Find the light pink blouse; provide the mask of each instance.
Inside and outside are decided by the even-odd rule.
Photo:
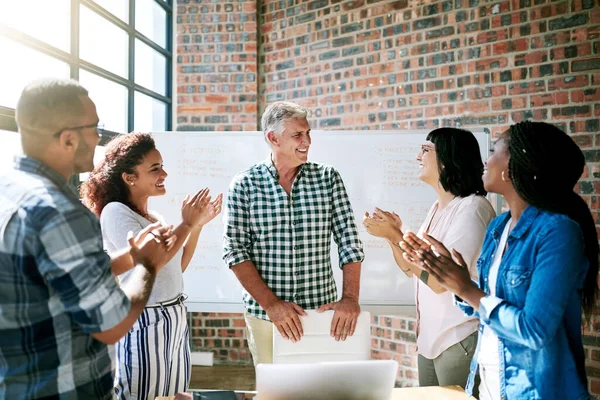
[[[495,212],[489,201],[483,196],[472,195],[464,198],[457,197],[448,204],[432,225],[431,222],[438,206],[437,202],[431,207],[425,220],[418,233],[419,237],[427,228],[429,235],[440,241],[449,249],[453,248],[461,254],[468,266],[472,279],[477,280],[477,262],[488,224],[495,216]],[[452,293],[447,291],[441,294],[436,294],[415,276],[415,288],[417,311],[417,341],[418,353],[429,359],[434,359],[451,346],[463,340],[478,329],[478,318],[466,317],[459,308],[454,306],[453,301],[454,297]]]

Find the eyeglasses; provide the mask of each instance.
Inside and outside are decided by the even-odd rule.
[[[421,148],[421,152],[425,153],[429,151],[435,151],[435,148],[431,146],[427,145],[422,145]]]
[[[103,134],[104,129],[104,125],[102,122],[98,122],[98,123],[80,126],[72,127],[67,127],[62,129],[54,134],[53,133],[53,137],[57,138],[61,135],[63,131],[68,130],[79,130],[91,128],[96,128],[96,133],[99,138],[101,138]]]

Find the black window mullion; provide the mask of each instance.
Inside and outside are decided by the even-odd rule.
[[[10,39],[15,41],[41,53],[57,59],[70,65],[73,65],[74,61],[72,56],[68,53],[34,37],[7,26],[2,26],[1,33]],[[10,54],[4,55],[0,54],[3,60],[9,60],[14,56]]]
[[[135,122],[135,93],[139,92],[166,104],[166,129],[170,130],[173,125],[172,97],[173,93],[173,20],[173,1],[154,0],[165,10],[166,24],[166,46],[162,47],[135,29],[136,0],[129,0],[129,18],[127,24],[92,0],[70,0],[71,19],[70,24],[70,47],[69,52],[62,50],[18,30],[5,26],[0,26],[1,33],[11,39],[34,50],[68,64],[70,69],[70,78],[79,80],[80,70],[83,69],[110,81],[126,86],[128,95],[127,123],[128,131],[133,131]],[[128,69],[127,78],[122,77],[94,64],[80,59],[81,35],[80,9],[82,5],[87,7],[107,20],[128,32]],[[135,49],[136,39],[149,46],[160,54],[165,57],[167,65],[165,76],[165,94],[158,93],[135,83]],[[14,109],[0,106],[0,129],[11,130],[17,130],[14,121]]]
[[[166,26],[167,28],[166,50],[168,50],[170,54],[167,58],[167,65],[165,77],[166,81],[165,89],[166,89],[165,95],[171,99],[172,99],[173,93],[172,91],[173,87],[173,77],[174,61],[175,57],[173,55],[174,51],[173,44],[173,12],[172,7],[169,6],[170,10],[166,12],[167,22]],[[167,111],[166,116],[167,126],[164,128],[168,131],[172,130],[173,122],[173,103],[171,101],[167,103]],[[165,2],[161,2],[161,5],[166,6]]]
[[[15,110],[11,108],[0,106],[0,130],[11,131],[17,132],[18,130],[15,119]]]
[[[124,30],[129,30],[128,24],[120,19],[120,18],[116,16],[93,1],[87,0],[79,0],[81,3],[101,16],[120,28]],[[120,0],[118,1],[124,1]]]
[[[129,0],[129,25],[128,29],[129,41],[129,65],[128,76],[130,83],[128,86],[128,132],[134,131],[134,119],[135,79],[135,0]]]
[[[136,92],[142,93],[150,97],[161,101],[166,103],[170,103],[172,102],[170,97],[165,96],[158,94],[160,93],[155,92],[137,84],[136,85],[135,83],[134,88]]]
[[[71,19],[70,50],[71,54],[70,71],[70,76],[72,79],[79,80],[79,71],[80,65],[79,60],[80,26],[80,4],[80,0],[71,0]]]
[[[171,3],[171,1],[154,0],[157,3],[169,14],[172,14],[173,10]]]
[[[139,32],[135,32],[135,37],[152,48],[166,57],[170,57],[172,56],[171,51],[168,50],[168,43],[165,49],[141,33]],[[167,31],[167,37],[168,35],[168,30]],[[168,24],[167,27],[168,28]]]

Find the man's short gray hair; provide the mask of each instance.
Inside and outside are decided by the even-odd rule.
[[[75,80],[53,79],[44,79],[32,82],[24,88],[16,106],[15,117],[19,130],[23,133],[50,133],[64,128],[72,124],[76,118],[82,116],[85,112],[79,96],[88,96],[88,91]]]
[[[272,131],[280,136],[283,132],[285,122],[292,119],[307,119],[308,111],[304,108],[292,102],[278,101],[268,106],[264,112],[261,119],[261,124],[265,138],[269,144],[267,137],[267,133]]]

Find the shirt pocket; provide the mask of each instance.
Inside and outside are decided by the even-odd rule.
[[[507,301],[516,306],[520,307],[524,306],[527,292],[531,282],[532,270],[526,267],[517,265],[512,265],[503,272],[504,280],[503,285],[505,289],[505,293],[504,296]]]

